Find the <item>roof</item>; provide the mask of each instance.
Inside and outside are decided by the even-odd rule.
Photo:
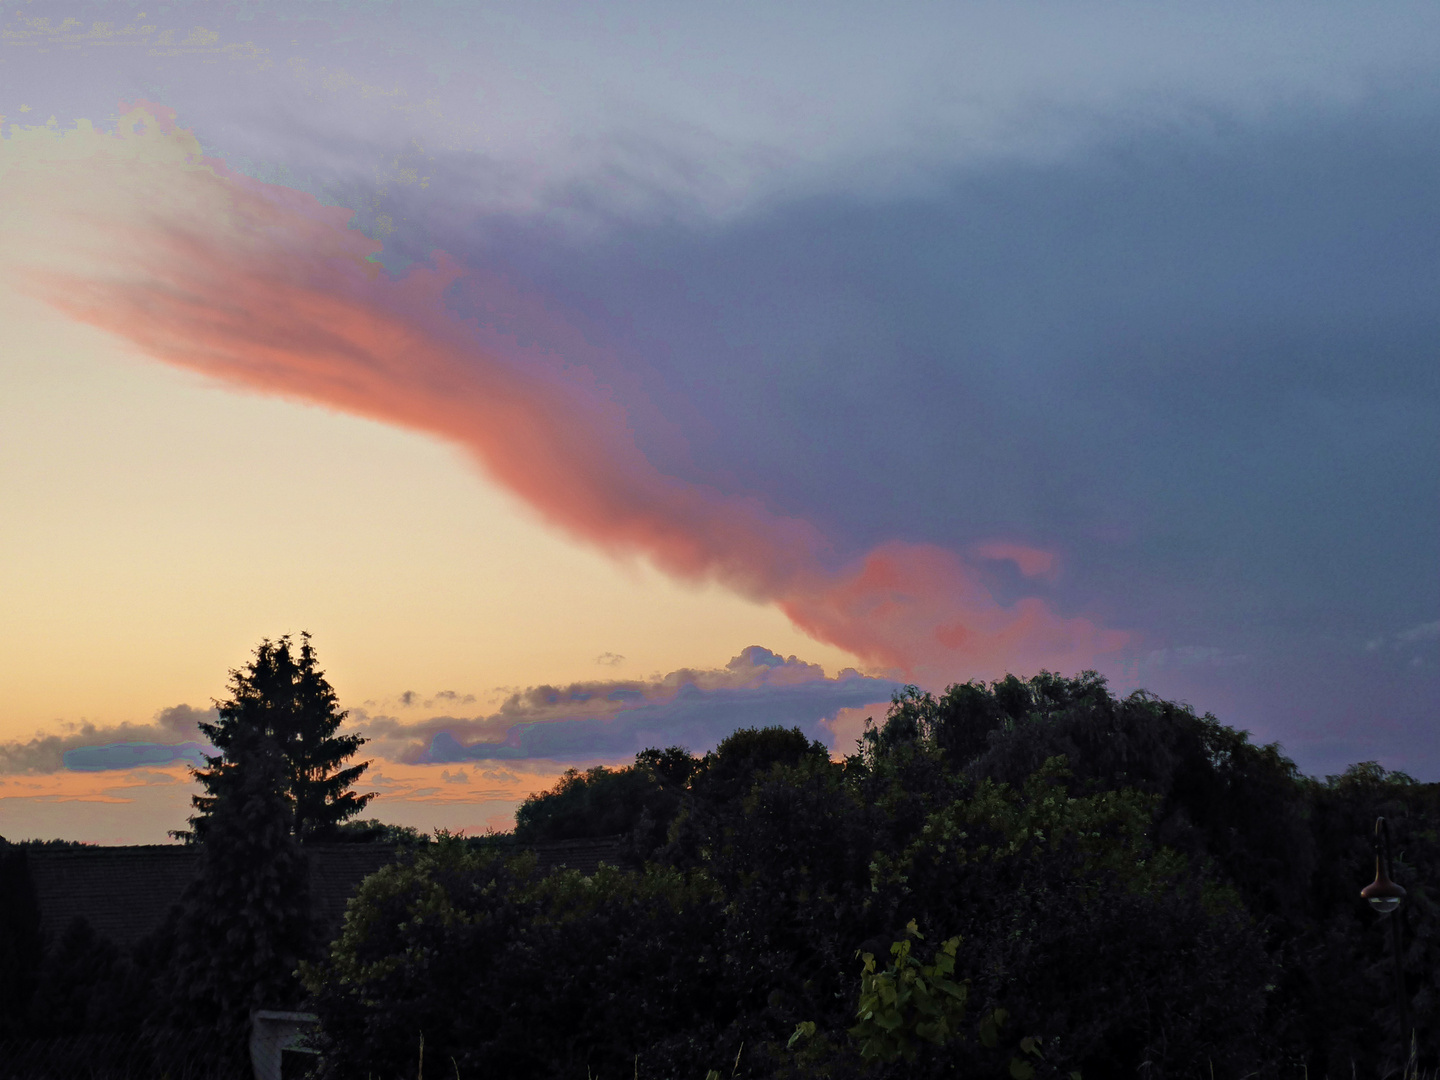
[[[364,879],[396,859],[399,850],[395,845],[356,843],[349,844],[307,845],[305,850],[309,860],[309,889],[312,913],[326,940],[333,938],[340,930],[348,901],[355,895]]]
[[[546,873],[561,867],[577,870],[588,877],[596,872],[601,862],[613,867],[624,867],[633,863],[634,859],[624,835],[555,841],[534,845],[539,870]]]
[[[198,867],[199,849],[184,845],[154,845],[27,850],[27,862],[40,912],[42,937],[54,941],[77,916],[86,919],[98,934],[127,949],[161,925],[172,906],[178,903]],[[364,878],[396,858],[395,846],[378,844],[306,845],[312,913],[328,936],[339,930],[347,902]]]
[[[161,925],[172,906],[177,904],[198,866],[199,848],[185,845],[127,846],[26,849],[26,859],[40,913],[42,937],[54,942],[77,916],[86,919],[97,933],[127,950]],[[327,939],[339,931],[347,904],[365,878],[397,858],[398,849],[391,844],[306,844],[312,912]],[[621,867],[631,863],[623,836],[551,842],[534,846],[541,872],[567,867],[591,876],[602,862]]]
[[[108,938],[124,949],[132,946],[162,923],[171,906],[178,902],[198,863],[198,849],[180,845],[28,849],[26,858],[40,912],[42,937],[54,941],[76,917],[84,917],[100,936]]]

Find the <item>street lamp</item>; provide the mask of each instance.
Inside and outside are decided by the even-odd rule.
[[[1387,820],[1383,816],[1376,819],[1373,843],[1376,859],[1376,880],[1361,891],[1361,895],[1382,918],[1398,911],[1407,891],[1392,880],[1393,866],[1391,855],[1390,832]],[[1391,924],[1397,1000],[1397,1011],[1400,1027],[1402,1055],[1408,1051],[1407,1038],[1411,1033],[1408,997],[1405,991],[1400,919],[1393,919]]]

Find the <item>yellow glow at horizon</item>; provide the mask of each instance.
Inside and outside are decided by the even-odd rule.
[[[624,565],[557,534],[483,476],[458,451],[422,436],[304,405],[238,393],[142,357],[100,331],[73,323],[36,301],[6,293],[0,304],[0,739],[27,738],[62,721],[146,721],[160,708],[182,703],[199,706],[224,693],[227,670],[243,663],[258,639],[309,630],[344,707],[391,700],[406,690],[477,695],[462,711],[483,712],[510,688],[587,679],[640,678],[677,667],[719,667],[746,645],[757,644],[837,669],[857,663],[851,655],[803,636],[778,612],[714,588],[679,585],[643,564]],[[615,666],[596,663],[606,652],[626,658]]]

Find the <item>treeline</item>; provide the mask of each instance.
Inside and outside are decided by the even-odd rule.
[[[522,804],[512,837],[439,840],[368,879],[328,957],[303,969],[309,1007],[321,1016],[324,1077],[414,1076],[420,1052],[433,1075],[532,1077],[1088,1077],[1372,1077],[1397,1074],[1403,1059],[1387,933],[1357,894],[1373,873],[1372,826],[1382,813],[1396,830],[1395,876],[1410,892],[1402,909],[1405,979],[1421,1066],[1436,1066],[1438,923],[1429,883],[1440,855],[1440,788],[1367,763],[1322,781],[1303,776],[1283,754],[1188,708],[1140,693],[1118,700],[1097,674],[953,685],[940,698],[908,689],[843,762],[795,730],[739,730],[708,755],[647,749],[630,767],[567,773],[554,789]],[[629,857],[589,878],[572,871],[541,874],[526,844],[623,834]]]
[[[1405,986],[1419,1068],[1434,1071],[1440,1030],[1434,874],[1440,852],[1440,788],[1366,763],[1323,781],[1303,776],[1283,754],[1188,708],[1140,693],[1118,700],[1095,673],[955,685],[938,697],[907,689],[843,761],[793,729],[739,730],[704,756],[678,748],[645,750],[629,767],[572,771],[519,807],[513,834],[433,840],[356,818],[370,797],[355,791],[357,737],[337,734],[343,716],[308,644],[263,642],[222,703],[190,830],[200,873],[166,924],[125,953],[81,923],[41,943],[34,899],[23,886],[24,848],[0,845],[0,1047],[69,1038],[76,1066],[33,1075],[220,1077],[249,1075],[245,1046],[251,1009],[296,1008],[320,1016],[318,1074],[326,1080],[411,1077],[618,1078],[847,1078],[1376,1077],[1399,1075],[1410,1047],[1399,1031],[1388,929],[1357,895],[1373,872],[1372,825],[1383,814],[1395,832]],[[364,883],[335,942],[320,939],[305,896],[307,842],[396,840],[407,853]],[[618,856],[594,875],[542,870],[535,848],[589,838]],[[107,1064],[97,1046],[124,1050]]]

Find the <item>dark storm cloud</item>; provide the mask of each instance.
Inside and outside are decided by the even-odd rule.
[[[893,536],[957,549],[1004,538],[1060,553],[1053,581],[1027,580],[1011,565],[991,568],[997,596],[1031,595],[1136,631],[1134,660],[1111,673],[1232,709],[1230,719],[1304,750],[1318,724],[1361,724],[1366,709],[1395,718],[1376,751],[1419,770],[1440,769],[1419,703],[1439,689],[1433,669],[1410,663],[1402,684],[1380,690],[1353,645],[1401,625],[1429,625],[1440,611],[1440,502],[1440,202],[1440,146],[1433,138],[1440,101],[1393,86],[1342,107],[1275,109],[1258,120],[1213,113],[1170,128],[1121,131],[1093,148],[1048,162],[978,165],[907,197],[819,197],[778,203],[719,227],[620,225],[599,239],[486,217],[473,225],[472,263],[528,280],[626,358],[641,443],[666,470],[728,490],[756,492],[781,511],[816,521],[844,553]],[[1176,657],[1245,656],[1249,664],[1146,664],[1161,649]]]

